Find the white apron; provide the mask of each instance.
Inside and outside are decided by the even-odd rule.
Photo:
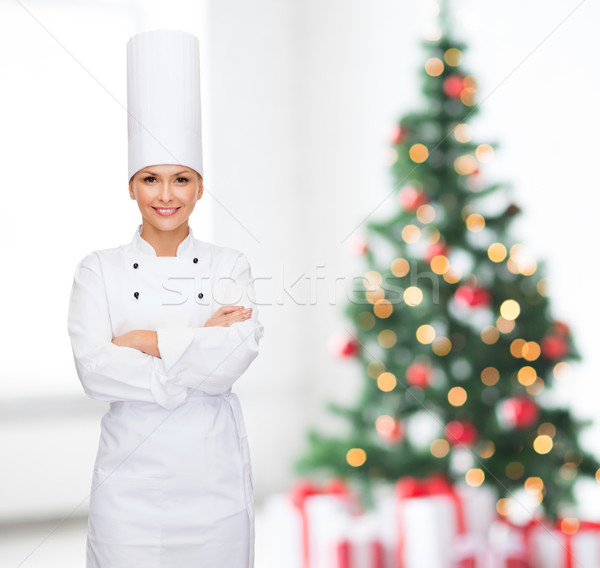
[[[141,238],[139,225],[130,244],[90,253],[77,264],[70,298],[68,325],[77,373],[87,395],[111,403],[103,418],[91,488],[85,568],[254,568],[254,507],[251,462],[241,405],[231,387],[256,357],[263,327],[258,320],[250,267],[246,256],[238,250],[194,239],[192,232],[179,245],[176,257],[157,257],[153,247]],[[133,329],[156,330],[161,358],[111,343],[111,339]],[[240,305],[253,308],[252,318],[225,327],[202,327],[220,305]]]

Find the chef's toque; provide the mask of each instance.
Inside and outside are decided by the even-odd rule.
[[[128,118],[128,180],[141,169],[149,165],[176,164],[192,168],[203,176],[201,121],[199,39],[191,33],[173,30],[151,30],[132,35],[127,44],[127,96]]]

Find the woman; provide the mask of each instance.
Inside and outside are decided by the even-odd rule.
[[[189,131],[190,119],[180,107],[187,104],[194,108],[194,90],[183,81],[179,99],[159,96],[161,81],[146,83],[137,74],[128,89],[129,117],[143,126],[145,134],[136,138],[129,127],[129,195],[136,201],[142,217],[130,243],[89,253],[76,266],[69,306],[68,326],[77,373],[87,395],[111,403],[103,417],[90,498],[86,560],[86,568],[193,568],[252,567],[254,563],[254,511],[251,463],[240,401],[230,388],[256,357],[264,328],[257,319],[251,270],[246,256],[238,250],[195,239],[188,220],[204,190],[199,136],[171,137],[164,123],[175,132],[183,125]],[[128,45],[128,76],[143,67],[163,77],[168,85],[184,76],[197,84],[197,38],[184,32],[162,30],[134,35]],[[146,102],[134,108],[135,95],[163,102],[150,114]],[[169,141],[161,152],[143,136]],[[183,156],[182,162],[174,162],[172,156]]]

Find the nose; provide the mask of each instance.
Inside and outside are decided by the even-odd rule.
[[[172,199],[173,194],[172,189],[168,181],[164,181],[160,188],[159,197],[160,201],[165,203],[169,203]]]

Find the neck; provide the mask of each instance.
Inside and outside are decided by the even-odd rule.
[[[162,257],[167,256],[176,257],[178,246],[189,234],[189,228],[187,223],[183,224],[177,228],[167,231],[160,230],[149,224],[143,223],[140,236],[154,248],[156,255]]]

